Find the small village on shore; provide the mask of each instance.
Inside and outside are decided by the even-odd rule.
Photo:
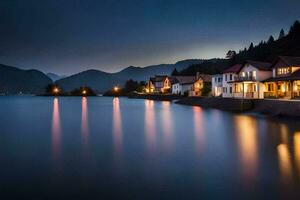
[[[158,75],[149,78],[145,88],[145,92],[133,96],[137,97],[159,100],[170,100],[179,99],[177,103],[192,105],[198,105],[204,107],[212,107],[232,111],[246,111],[255,109],[259,112],[268,113],[273,115],[298,116],[299,111],[300,89],[300,57],[279,56],[273,63],[254,61],[248,61],[242,64],[236,64],[223,71],[223,73],[211,75],[197,73],[197,76],[176,76]]]

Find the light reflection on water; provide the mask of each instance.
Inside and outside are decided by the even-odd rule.
[[[205,141],[204,130],[205,126],[203,123],[203,112],[201,108],[199,107],[193,107],[193,118],[194,129],[195,141],[195,145],[197,153],[201,153],[201,152],[203,149],[205,144],[204,139]]]
[[[145,114],[144,119],[145,127],[146,145],[146,149],[149,154],[155,153],[154,152],[157,144],[156,128],[155,109],[153,100],[145,100]]]
[[[291,157],[287,144],[282,144],[284,143],[280,144],[279,144],[277,148],[278,152],[279,162],[279,166],[282,177],[281,177],[283,182],[286,183],[290,182],[292,179],[292,168]]]
[[[248,116],[243,116],[239,115],[235,117],[235,124],[237,129],[236,132],[237,139],[239,151],[238,151],[240,159],[241,165],[241,170],[244,176],[247,180],[251,179],[250,180],[255,178],[257,174],[258,162],[258,151],[257,130],[257,122],[252,117]]]
[[[162,111],[163,109],[162,116],[162,121],[163,127],[162,125],[163,137],[163,146],[164,148],[168,153],[171,152],[174,144],[173,137],[173,122],[171,110],[171,103],[167,101],[163,101],[162,104]]]
[[[114,98],[113,101],[113,111],[112,115],[113,117],[112,121],[113,125],[113,133],[114,151],[117,157],[121,156],[122,150],[122,141],[123,137],[122,132],[122,120],[121,115],[119,98]]]
[[[295,159],[296,165],[298,176],[299,179],[300,177],[300,132],[295,132],[294,136],[293,140],[294,138],[294,149]]]
[[[92,192],[97,192],[99,188],[104,188],[106,192],[113,190],[112,194],[123,193],[127,197],[128,192],[138,193],[143,200],[143,194],[158,200],[160,196],[150,196],[165,190],[174,199],[179,196],[181,191],[189,198],[197,196],[201,193],[206,197],[224,197],[232,196],[244,197],[255,192],[264,193],[264,188],[268,189],[275,197],[287,188],[298,189],[300,195],[300,122],[292,119],[285,120],[228,113],[217,110],[208,110],[197,107],[181,106],[173,103],[148,100],[131,100],[123,98],[92,98],[88,97],[76,98],[21,98],[0,99],[0,125],[1,129],[0,138],[0,151],[2,160],[6,161],[10,167],[5,168],[0,164],[0,172],[5,171],[0,182],[21,182],[18,186],[12,185],[13,191],[29,191],[20,186],[29,184],[31,188],[42,187],[50,191],[74,191],[85,194]],[[51,177],[51,188],[47,182],[45,177]],[[52,163],[60,165],[59,171],[52,169],[58,167]],[[25,177],[21,181],[18,177]]]
[[[53,100],[53,104],[52,121],[52,146],[54,159],[57,161],[59,159],[61,148],[61,127],[60,120],[59,103],[58,98],[54,98]]]
[[[82,113],[81,114],[81,134],[83,143],[85,147],[87,147],[89,142],[89,135],[88,118],[88,110],[87,101],[87,97],[82,97],[81,104]]]

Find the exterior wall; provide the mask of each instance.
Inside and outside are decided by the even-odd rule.
[[[239,74],[240,79],[241,78],[244,78],[245,80],[262,81],[267,79],[271,77],[272,77],[272,71],[266,71],[260,70],[253,66],[249,64],[246,64],[241,70]]]
[[[173,84],[172,87],[172,94],[183,95],[186,93],[187,93],[192,90],[193,86],[193,84],[185,84],[175,83],[177,84]]]
[[[241,70],[239,73],[239,77],[243,78],[248,79],[258,80],[259,78],[258,69],[249,64],[246,64]]]
[[[230,92],[230,87],[232,92],[233,90],[233,84],[228,82],[234,81],[237,77],[237,74],[233,73],[225,73],[224,75],[223,73],[222,88],[223,86],[222,97],[227,98],[232,98],[234,93]],[[230,78],[231,76],[231,80]]]
[[[214,96],[218,96],[222,95],[222,91],[223,89],[222,87],[223,83],[221,82],[223,82],[222,78],[223,80],[223,75],[221,74],[216,74],[218,75],[213,75],[212,78],[212,95]]]
[[[172,85],[172,94],[180,95],[181,93],[181,85],[178,83],[176,83]]]
[[[258,81],[263,81],[267,79],[272,77],[272,72],[270,71],[259,71],[258,77]]]

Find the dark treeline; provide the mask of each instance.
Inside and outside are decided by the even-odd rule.
[[[104,93],[104,96],[126,96],[131,94],[132,93],[138,92],[139,93],[144,92],[145,86],[146,86],[146,82],[144,81],[139,82],[131,79],[127,81],[126,82],[122,88],[117,87],[117,86],[108,91]]]
[[[259,44],[255,45],[251,43],[248,48],[245,48],[236,53],[234,50],[229,50],[226,56],[226,59],[216,59],[208,60],[200,64],[192,65],[186,69],[180,72],[179,74],[184,75],[194,75],[198,72],[210,74],[214,74],[222,72],[225,69],[235,64],[241,64],[248,60],[253,60],[260,61],[271,62],[279,56],[300,56],[300,25],[299,21],[295,21],[293,25],[290,28],[288,33],[286,35],[283,29],[280,30],[276,39],[271,35],[267,41],[261,41]]]

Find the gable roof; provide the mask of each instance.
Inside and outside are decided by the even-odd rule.
[[[238,73],[241,69],[243,65],[239,64],[236,64],[224,70],[223,73]]]
[[[194,76],[174,76],[172,81],[173,83],[188,84],[192,84],[196,81],[196,77]]]
[[[153,82],[162,82],[167,78],[169,77],[166,75],[155,75],[155,77],[150,77],[150,81]]]
[[[212,79],[213,75],[204,74],[200,74],[199,73],[198,78],[200,78],[204,81],[202,82],[208,82],[206,83],[212,82]]]
[[[265,71],[271,71],[271,63],[257,61],[249,60],[245,63],[247,63],[251,65],[260,70]]]
[[[280,56],[273,62],[271,67],[275,67],[273,66],[280,60],[286,64],[288,66],[300,66],[300,57],[283,56],[282,56]]]

